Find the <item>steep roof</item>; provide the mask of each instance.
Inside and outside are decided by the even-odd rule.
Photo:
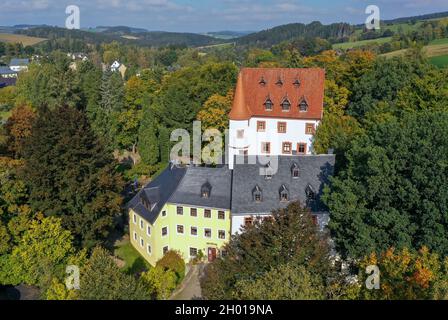
[[[185,175],[180,184],[169,200],[170,203],[182,204],[186,205],[224,209],[230,209],[231,203],[232,174],[226,165],[218,168],[196,167],[189,167]],[[201,190],[205,186],[210,189],[210,194],[208,198],[202,198]]]
[[[233,174],[232,205],[231,212],[236,215],[241,214],[269,213],[276,209],[285,207],[292,201],[300,201],[303,205],[308,204],[312,212],[319,213],[327,211],[326,207],[321,203],[320,198],[324,185],[329,182],[329,177],[333,174],[335,162],[335,155],[308,155],[306,156],[278,156],[278,169],[271,179],[266,179],[265,175],[260,175],[260,169],[266,166],[257,162],[257,157],[250,157],[246,164],[237,164],[243,161],[236,161]],[[262,201],[258,202],[254,201],[253,192],[257,186],[262,192]],[[289,202],[280,202],[280,193],[285,187],[289,194]],[[307,190],[310,186],[316,195],[316,201],[307,201]],[[292,169],[295,163],[299,170],[299,176],[296,180],[292,176]],[[274,168],[277,166],[273,165],[270,167]]]
[[[0,75],[6,75],[13,74],[17,74],[17,72],[12,70],[8,67],[0,66]]]
[[[324,84],[325,78],[325,70],[318,68],[243,68],[240,72],[236,88],[234,102],[229,116],[231,120],[247,120],[254,116],[265,117],[287,118],[298,119],[322,119],[323,113]],[[290,112],[284,112],[280,105],[286,97],[291,104]],[[308,110],[305,112],[301,112],[298,106],[303,99],[308,103]],[[266,111],[264,103],[269,99],[273,102],[273,107],[272,111]]]
[[[25,66],[29,65],[29,59],[19,59],[13,58],[15,59],[11,59],[10,64],[10,66]]]
[[[153,181],[147,185],[128,203],[127,208],[133,210],[147,221],[153,224],[166,203],[170,203],[195,206],[224,209],[230,209],[232,173],[226,166],[216,168],[194,167],[178,167],[170,165]],[[204,186],[209,187],[210,194],[208,198],[203,198],[201,192]],[[150,203],[151,209],[145,207],[144,202]]]
[[[155,222],[160,212],[178,186],[187,171],[186,168],[181,168],[171,165],[166,169],[154,180],[147,185],[128,203],[127,208],[132,209],[146,220],[152,224]],[[151,209],[149,210],[142,204],[142,199],[144,199],[151,203]]]

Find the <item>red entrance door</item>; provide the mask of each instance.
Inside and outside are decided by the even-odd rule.
[[[217,256],[217,252],[216,248],[208,248],[208,261],[210,262],[214,262],[212,261],[216,260]]]

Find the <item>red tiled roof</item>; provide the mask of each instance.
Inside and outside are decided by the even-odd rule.
[[[325,80],[325,70],[318,68],[305,68],[301,69],[283,68],[243,68],[239,75],[232,109],[229,116],[230,120],[247,120],[255,116],[265,117],[319,120],[322,119],[323,113],[324,84]],[[286,97],[292,105],[289,112],[282,111],[281,104]],[[304,98],[308,105],[308,110],[304,112],[299,111],[299,104]],[[268,98],[273,102],[273,106],[272,111],[266,111],[265,103]],[[300,85],[296,85],[296,80],[300,81]],[[282,85],[277,84],[281,78]],[[260,83],[264,80],[264,84]]]

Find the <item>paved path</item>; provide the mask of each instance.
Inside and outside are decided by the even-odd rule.
[[[173,294],[170,300],[198,300],[202,298],[200,283],[199,279],[204,267],[203,265],[195,265],[191,267],[189,272],[186,276],[180,287]]]

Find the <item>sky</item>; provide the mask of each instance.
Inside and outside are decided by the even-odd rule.
[[[365,13],[367,5],[377,5],[381,11],[381,19],[389,19],[408,16],[412,16],[443,11],[448,11],[448,0],[292,0],[67,0],[0,0],[0,26],[8,26],[18,24],[42,24],[64,26],[67,15],[64,9],[70,5],[76,5],[80,8],[81,28],[100,26],[129,26],[155,30],[178,32],[192,32],[201,33],[226,30],[239,31],[257,31],[288,23],[320,21],[325,24],[336,22],[363,23],[369,15]]]

